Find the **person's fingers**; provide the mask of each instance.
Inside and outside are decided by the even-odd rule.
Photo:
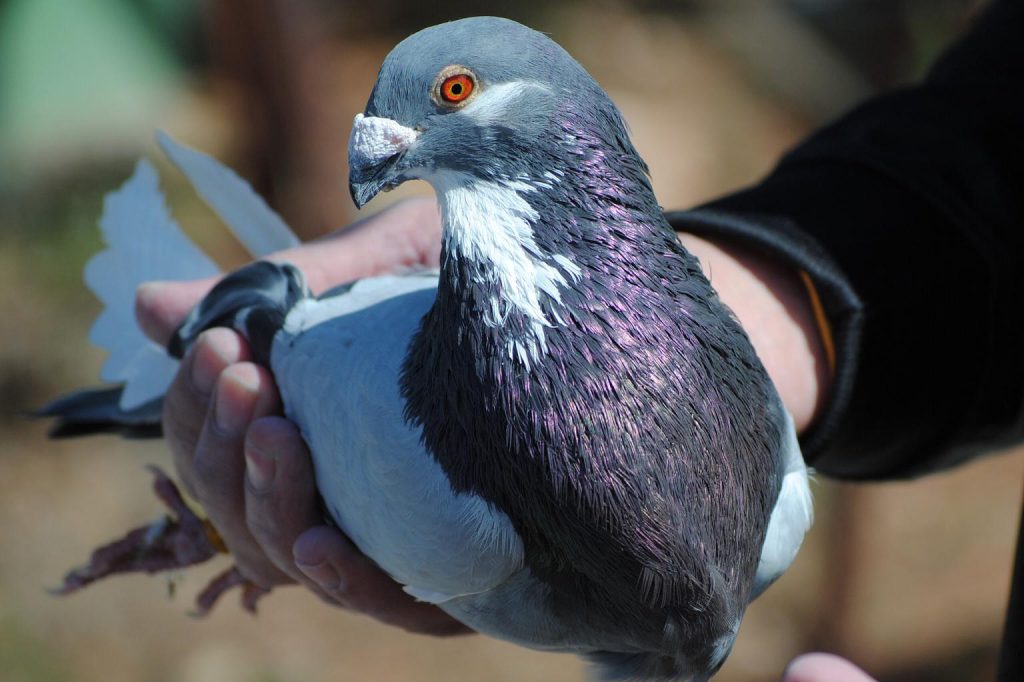
[[[836,655],[824,653],[812,653],[802,655],[793,660],[787,668],[783,677],[783,682],[875,682],[874,679],[850,662]]]
[[[266,417],[253,421],[245,440],[245,509],[249,529],[268,557],[278,568],[296,580],[309,584],[309,580],[295,565],[292,549],[296,539],[306,530],[323,522],[317,506],[317,492],[312,463],[309,452],[296,426],[283,417]]]
[[[276,413],[280,407],[278,394],[269,371],[248,361],[229,366],[218,377],[203,428],[200,434],[192,464],[196,497],[233,555],[242,573],[263,588],[291,581],[268,560],[259,544],[251,534],[246,523],[244,481],[244,441],[250,423],[255,419]]]
[[[215,284],[219,277],[211,277],[199,280],[183,281],[155,281],[142,283],[136,291],[135,304],[135,315],[140,327],[145,335],[158,344],[166,346],[173,333],[187,314]]]
[[[317,294],[332,286],[405,267],[436,267],[439,261],[440,247],[440,217],[434,199],[420,198],[401,202],[341,230],[335,231],[316,240],[267,256],[267,260],[292,263],[303,272],[311,289]],[[136,292],[135,313],[141,329],[153,341],[164,346],[186,315],[221,277],[217,276],[191,281],[158,281],[142,283]]]
[[[400,586],[364,555],[337,529],[326,526],[319,526],[308,530],[298,537],[293,548],[295,561],[300,570],[325,593],[341,604],[381,621],[414,632],[437,635],[451,635],[471,632],[468,628],[435,606],[416,601],[402,590]]]
[[[217,379],[228,366],[248,360],[250,356],[249,348],[240,335],[233,331],[223,328],[215,328],[203,332],[186,355],[172,384],[164,398],[162,420],[164,433],[173,455],[176,469],[186,492],[193,497],[197,495],[193,465],[197,443],[209,410],[210,401]]]

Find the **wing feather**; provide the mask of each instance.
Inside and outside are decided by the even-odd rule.
[[[273,211],[248,183],[231,170],[204,153],[189,148],[178,143],[165,132],[159,131],[157,135],[158,143],[167,156],[186,177],[197,192],[224,222],[235,236],[255,259],[274,252],[296,246],[301,242],[278,214]]]
[[[808,471],[800,449],[792,419],[787,413],[787,424],[784,430],[782,451],[787,465],[779,495],[771,516],[756,575],[751,599],[755,598],[785,572],[795,558],[806,534],[813,522],[813,504],[809,483]]]
[[[276,337],[271,361],[288,415],[298,424],[313,453],[318,486],[335,521],[362,550],[417,598],[436,603],[492,589],[523,567],[523,545],[507,516],[475,494],[454,492],[438,461],[424,448],[420,430],[405,419],[405,402],[400,389],[401,369],[411,338],[434,299],[437,275],[383,276],[362,281],[332,297],[300,302],[289,315],[282,333]]]

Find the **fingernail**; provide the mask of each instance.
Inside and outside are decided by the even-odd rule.
[[[344,591],[345,583],[342,579],[341,575],[333,565],[326,561],[319,564],[313,565],[308,565],[301,563],[296,564],[304,574],[319,585],[320,587],[329,592],[340,592]]]
[[[215,422],[219,430],[224,434],[235,434],[244,430],[251,419],[253,406],[251,398],[256,394],[258,387],[248,376],[238,376],[232,373],[226,373],[218,385],[215,398],[214,413]],[[239,393],[248,394],[244,396]]]
[[[276,462],[274,458],[250,445],[245,449],[246,465],[246,473],[250,486],[257,491],[263,491],[269,488],[276,471]]]
[[[167,283],[159,281],[149,281],[140,284],[136,290],[136,299],[141,305],[146,306],[151,305],[166,291]]]

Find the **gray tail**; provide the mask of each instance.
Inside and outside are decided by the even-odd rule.
[[[151,401],[131,410],[124,410],[119,406],[123,386],[113,386],[96,389],[88,389],[65,395],[33,412],[31,416],[39,418],[57,418],[49,432],[50,438],[59,439],[104,433],[115,433],[128,438],[158,438],[162,436],[161,415],[163,401],[159,399]]]
[[[260,261],[247,266],[222,279],[190,313],[168,343],[168,354],[180,358],[204,330],[220,326],[232,327],[248,339],[255,361],[268,366],[273,337],[281,327],[287,314],[296,303],[310,295],[302,276],[294,266]],[[57,419],[48,434],[53,438],[66,438],[103,433],[114,433],[131,438],[156,438],[162,435],[161,415],[163,399],[158,398],[131,410],[121,409],[120,402],[123,386],[118,385],[80,391],[59,398],[33,413],[35,417]]]

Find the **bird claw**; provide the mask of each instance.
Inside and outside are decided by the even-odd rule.
[[[226,549],[212,525],[197,515],[187,504],[174,482],[157,467],[150,465],[149,469],[154,476],[153,491],[171,513],[152,523],[132,530],[122,537],[95,550],[87,563],[72,570],[65,576],[62,585],[50,591],[57,595],[71,594],[98,580],[121,573],[144,573],[151,574],[173,570],[205,562]],[[209,611],[219,591],[203,612]]]
[[[211,580],[206,587],[196,598],[196,608],[189,615],[198,618],[205,617],[212,609],[223,594],[236,586],[242,589],[241,601],[243,608],[251,614],[255,614],[257,610],[257,601],[270,592],[270,588],[266,588],[259,586],[244,576],[237,566],[233,566]]]

